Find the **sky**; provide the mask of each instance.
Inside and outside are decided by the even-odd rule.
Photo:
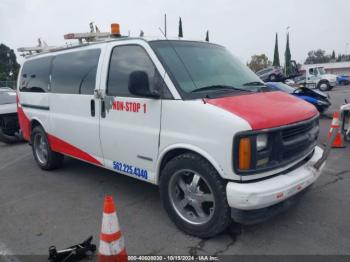
[[[204,40],[206,31],[210,31],[210,41],[226,46],[230,51],[245,63],[255,54],[265,54],[273,61],[275,34],[278,33],[279,43],[280,60],[284,61],[287,27],[289,27],[291,52],[292,58],[298,62],[304,62],[307,56],[308,51],[321,48],[330,54],[334,49],[336,53],[350,53],[350,0],[344,0],[175,0],[46,0],[0,0],[0,43],[4,43],[14,49],[23,46],[35,46],[39,37],[43,39],[48,45],[62,45],[67,42],[62,38],[64,34],[72,32],[89,32],[89,22],[95,22],[101,31],[110,31],[110,23],[120,23],[121,33],[125,35],[138,36],[142,29],[146,36],[162,36],[159,27],[164,28],[164,14],[167,14],[168,36],[177,36],[179,16],[182,18],[184,35],[185,39]]]

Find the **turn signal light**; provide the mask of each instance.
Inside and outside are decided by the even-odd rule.
[[[118,23],[115,23],[111,24],[111,34],[115,35],[116,36],[120,36],[120,25]]]
[[[239,144],[239,169],[242,170],[246,170],[250,169],[251,165],[251,143],[249,138],[241,138]]]

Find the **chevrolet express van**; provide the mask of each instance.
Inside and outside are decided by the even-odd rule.
[[[35,161],[45,171],[62,166],[64,156],[72,157],[140,180],[159,185],[162,202],[169,216],[179,228],[187,233],[201,237],[211,237],[223,231],[233,220],[243,223],[248,223],[267,211],[278,207],[313,184],[319,176],[322,168],[317,170],[312,166],[321,156],[323,151],[316,144],[319,131],[319,115],[315,107],[286,93],[278,92],[262,92],[264,85],[258,77],[222,46],[206,42],[178,40],[147,40],[143,38],[123,37],[58,49],[27,56],[20,70],[18,85],[18,113],[23,136],[31,144]]]

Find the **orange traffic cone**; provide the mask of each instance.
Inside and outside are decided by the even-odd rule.
[[[100,238],[99,255],[98,262],[124,262],[128,261],[127,253],[125,248],[124,239],[120,230],[118,219],[117,217],[115,205],[112,196],[106,196],[104,202],[104,208],[103,213],[102,226]]]
[[[332,148],[343,148],[345,147],[343,141],[342,134],[341,136],[340,123],[340,117],[339,112],[334,112],[333,117],[332,124],[331,122],[331,127],[328,133],[328,140],[329,138],[330,140],[333,129],[334,128],[338,128],[336,136],[332,144]]]

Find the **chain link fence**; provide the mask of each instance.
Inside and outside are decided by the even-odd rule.
[[[17,86],[17,82],[15,81],[0,81],[0,87],[7,87],[11,88],[15,90]]]

